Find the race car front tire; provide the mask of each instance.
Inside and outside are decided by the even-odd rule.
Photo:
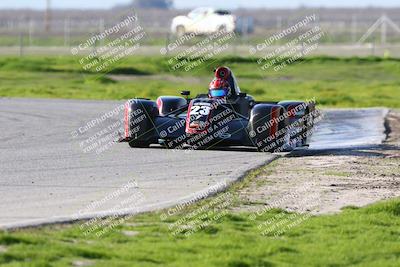
[[[150,143],[155,143],[157,139],[157,135],[155,129],[154,122],[155,124],[155,118],[158,114],[157,104],[153,101],[143,99],[133,99],[128,101],[125,108],[125,116],[124,123],[125,133],[125,137],[129,142],[130,147],[148,147]]]

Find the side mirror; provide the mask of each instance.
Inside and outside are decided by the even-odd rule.
[[[186,98],[187,103],[189,103],[189,101],[190,91],[186,91],[184,90],[183,92],[182,90],[180,94]]]
[[[241,92],[238,94],[240,95],[238,96],[243,98],[247,96],[247,93],[243,93]]]
[[[189,97],[188,96],[190,95],[190,91],[181,91],[180,95],[181,94],[183,96]]]

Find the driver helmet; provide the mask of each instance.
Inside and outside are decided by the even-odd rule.
[[[229,83],[225,80],[220,78],[216,78],[212,80],[209,86],[209,94],[208,94],[210,98],[220,98],[229,97],[231,94],[231,89]]]

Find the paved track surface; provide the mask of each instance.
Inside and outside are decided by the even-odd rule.
[[[314,133],[311,138],[310,147],[311,150],[324,149],[340,149],[359,146],[367,146],[379,144],[385,139],[385,131],[384,120],[389,110],[382,108],[371,108],[369,109],[351,109],[329,110],[324,110],[321,122],[317,126]]]
[[[116,109],[122,102],[108,101],[51,100],[31,99],[4,99],[0,100],[0,161],[1,165],[0,184],[0,228],[9,228],[70,220],[72,218],[86,218],[102,212],[111,213],[117,210],[127,212],[146,211],[171,206],[192,198],[201,191],[216,186],[220,189],[244,175],[247,171],[269,162],[277,156],[267,153],[255,153],[249,150],[211,151],[175,151],[154,147],[146,149],[130,149],[126,143],[114,143],[108,134],[122,127],[118,120],[122,115],[122,111],[106,120],[101,120],[102,115]],[[325,143],[329,148],[346,145],[378,144],[384,138],[383,119],[386,113],[385,109],[368,109],[348,111],[326,111],[326,117],[318,126],[310,148],[322,149]],[[98,119],[90,129],[86,129],[90,121]],[[93,145],[101,139],[97,147]],[[85,132],[79,134],[79,129]]]

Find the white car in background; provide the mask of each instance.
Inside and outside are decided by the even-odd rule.
[[[222,10],[218,10],[211,8],[203,8],[205,7],[195,9],[186,16],[177,16],[172,20],[171,31],[178,36],[190,33],[201,34],[211,34],[215,32],[220,31],[233,32],[235,29],[235,16],[228,11]]]

